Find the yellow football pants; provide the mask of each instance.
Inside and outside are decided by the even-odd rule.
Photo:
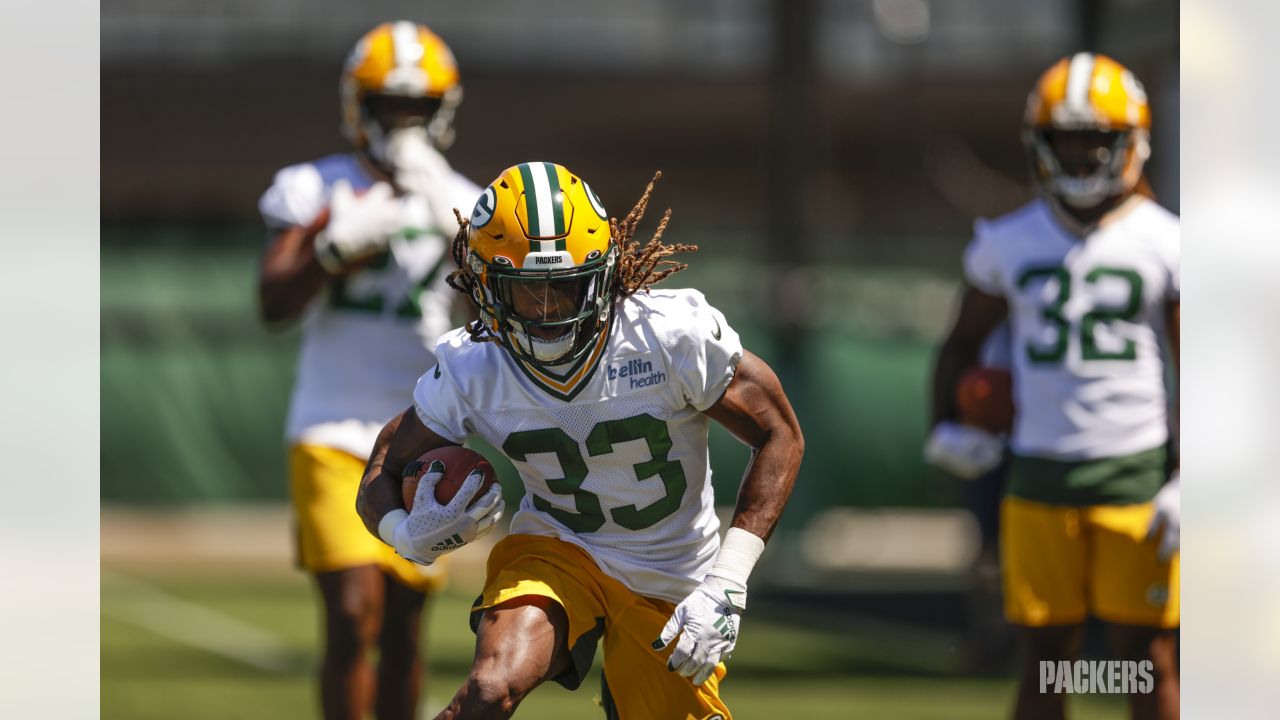
[[[604,646],[602,699],[607,717],[625,720],[732,720],[717,690],[727,671],[722,663],[702,686],[694,686],[689,679],[667,669],[667,661],[676,643],[659,652],[651,646],[676,607],[667,601],[639,596],[602,572],[585,550],[556,538],[528,535],[512,535],[500,541],[489,554],[485,588],[473,611],[473,626],[479,625],[479,612],[516,598],[533,595],[550,598],[563,607],[569,620],[568,642],[573,668],[554,680],[569,689],[577,689],[591,667],[598,640],[603,639]]]
[[[1012,623],[1033,627],[1081,623],[1089,614],[1108,622],[1170,629],[1179,625],[1179,559],[1176,554],[1168,563],[1157,559],[1157,541],[1144,539],[1154,511],[1152,503],[1074,507],[1043,504],[1007,496],[1001,506],[1001,548],[1006,618]]]

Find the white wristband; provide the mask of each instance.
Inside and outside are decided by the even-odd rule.
[[[385,543],[394,547],[393,532],[396,526],[408,516],[408,512],[402,508],[397,508],[387,513],[380,521],[378,527],[378,532],[379,536]]]
[[[763,539],[741,528],[731,527],[726,533],[721,549],[712,568],[708,574],[734,581],[745,587],[749,576],[765,547],[765,543]]]

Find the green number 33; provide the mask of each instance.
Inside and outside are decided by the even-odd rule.
[[[632,504],[607,509],[616,524],[631,530],[642,530],[673,514],[680,506],[687,487],[687,480],[680,462],[668,459],[672,444],[667,424],[646,413],[628,418],[601,422],[594,426],[586,440],[587,453],[592,457],[612,453],[614,444],[644,439],[651,455],[650,459],[633,466],[638,482],[657,476],[663,482],[664,496],[642,508]],[[574,497],[575,511],[560,509],[539,495],[532,495],[533,507],[548,514],[574,532],[589,533],[599,530],[607,520],[599,496],[581,487],[587,478],[588,470],[579,445],[559,427],[513,432],[502,445],[503,452],[514,461],[525,462],[529,454],[554,453],[565,477],[545,479],[548,489],[554,493]]]

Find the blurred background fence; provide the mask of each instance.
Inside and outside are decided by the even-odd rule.
[[[104,500],[159,503],[284,497],[281,427],[297,337],[263,331],[255,317],[253,282],[265,234],[256,216],[256,200],[278,167],[341,149],[335,79],[353,39],[381,18],[425,20],[453,46],[467,88],[451,162],[481,185],[512,162],[554,158],[590,178],[614,214],[625,212],[655,168],[665,172],[656,203],[675,208],[670,238],[703,246],[690,271],[674,282],[704,288],[757,352],[780,367],[811,440],[792,521],[823,505],[937,505],[950,496],[919,460],[930,349],[949,318],[961,251],[974,217],[1005,212],[1029,197],[1018,131],[1024,95],[1037,73],[1061,55],[1087,45],[1114,54],[1145,80],[1155,105],[1153,183],[1163,202],[1177,210],[1177,3],[1157,1],[980,0],[962,3],[910,0],[768,2],[715,0],[424,3],[321,0],[207,4],[186,0],[107,0],[102,7],[102,376]],[[715,461],[725,488],[735,484],[743,454],[718,452]]]

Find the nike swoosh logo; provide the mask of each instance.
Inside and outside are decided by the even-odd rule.
[[[433,378],[438,380],[441,376],[441,373],[439,365],[436,365],[434,369]]]
[[[715,329],[712,334],[715,340],[720,341],[722,333],[720,323],[718,322],[718,318],[713,317],[713,321],[715,322]]]

